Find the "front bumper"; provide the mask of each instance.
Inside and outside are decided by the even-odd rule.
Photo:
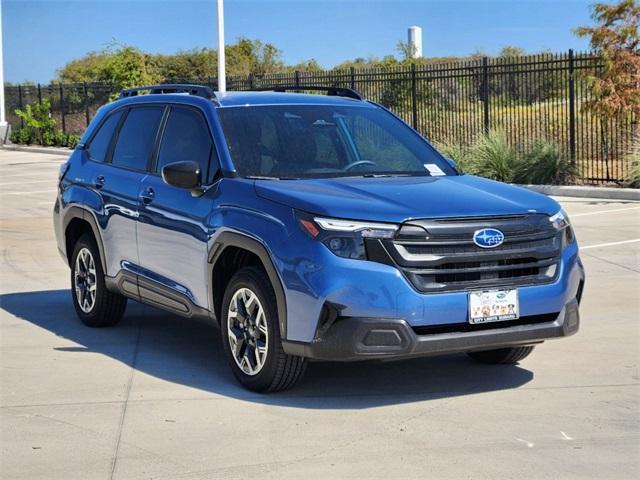
[[[320,337],[309,343],[302,343],[287,341],[283,342],[284,351],[290,354],[321,360],[348,361],[375,359],[398,359],[467,351],[484,350],[540,343],[545,340],[573,335],[579,330],[579,314],[578,301],[574,299],[565,305],[556,317],[550,319],[538,317],[534,323],[522,324],[503,327],[498,323],[484,325],[477,330],[469,331],[467,325],[451,326],[450,332],[419,334],[420,330],[411,327],[407,321],[400,319],[344,318],[339,319]]]

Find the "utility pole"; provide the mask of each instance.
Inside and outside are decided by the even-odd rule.
[[[8,128],[8,126],[5,115],[5,95],[3,67],[3,54],[2,31],[2,0],[0,0],[0,145],[4,144]]]
[[[224,13],[223,0],[217,0],[217,9],[218,31],[218,91],[222,93],[226,91],[226,80],[225,57],[224,27]]]

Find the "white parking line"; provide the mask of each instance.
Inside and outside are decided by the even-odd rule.
[[[14,182],[0,183],[0,187],[8,186],[13,185],[24,185],[38,183],[53,183],[56,181],[53,179],[49,179],[47,180],[31,180],[19,182]]]
[[[582,250],[597,248],[613,246],[625,244],[634,243],[640,242],[640,238],[636,239],[628,240],[625,241],[613,242],[601,244],[582,246],[579,248]]]
[[[632,210],[636,210],[640,209],[640,205],[639,207],[632,207],[616,209],[597,211],[593,212],[589,212],[574,214],[570,215],[570,218],[574,218],[576,217],[594,215],[598,214],[611,213]]]
[[[41,190],[37,191],[31,191],[11,192],[0,192],[0,195],[27,195],[45,193],[55,193],[58,191],[56,190]]]

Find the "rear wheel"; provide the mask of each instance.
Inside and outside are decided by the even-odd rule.
[[[103,327],[112,326],[118,323],[124,314],[127,300],[124,296],[108,291],[105,286],[104,275],[98,249],[94,239],[91,235],[85,234],[75,243],[71,264],[71,288],[74,307],[78,316],[82,322],[91,327]]]
[[[254,267],[246,267],[237,272],[230,281],[225,292],[221,312],[221,330],[223,347],[234,375],[242,385],[251,390],[261,392],[270,392],[284,390],[293,386],[301,377],[306,367],[305,358],[287,355],[282,348],[276,305],[275,293],[267,276],[261,269]]]
[[[520,347],[514,347],[491,350],[486,351],[468,352],[468,355],[475,360],[483,363],[494,364],[514,364],[525,358],[533,351],[534,347],[532,346],[524,346]]]

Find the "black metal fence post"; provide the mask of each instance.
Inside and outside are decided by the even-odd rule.
[[[297,70],[295,72],[295,87],[300,87],[300,72],[301,71]]]
[[[418,126],[417,107],[417,88],[416,71],[416,67],[415,63],[411,63],[411,97],[412,119],[412,124],[413,128],[417,130]]]
[[[60,107],[62,130],[63,134],[66,134],[65,107],[64,102],[64,92],[63,85],[61,82],[59,85]]]
[[[42,102],[42,98],[41,85],[39,82],[37,85],[38,99],[39,103],[41,103]]]
[[[484,132],[488,133],[490,129],[489,104],[489,80],[488,63],[488,59],[485,55],[482,60],[482,87],[481,91],[483,106],[483,124]]]
[[[350,68],[350,87],[351,89],[355,89],[355,69],[352,65]]]
[[[90,122],[89,106],[88,101],[88,93],[87,86],[86,82],[83,82],[83,100],[85,113],[85,117],[86,127],[88,127]]]
[[[22,88],[19,84],[18,87],[18,106],[21,111],[24,109],[23,102]],[[21,128],[24,128],[24,120],[21,116],[20,121]]]
[[[254,77],[253,73],[250,73],[248,77],[249,89],[249,90],[253,90],[254,88]]]
[[[570,156],[572,164],[575,164],[576,160],[576,122],[575,99],[575,84],[574,53],[570,48],[568,57],[569,79],[569,140]]]

